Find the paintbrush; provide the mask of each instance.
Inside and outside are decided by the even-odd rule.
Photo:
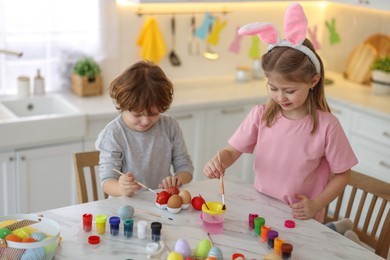
[[[222,210],[226,210],[225,202],[224,191],[224,186],[223,175],[221,175],[220,178],[221,183],[222,197],[222,204],[223,202]],[[222,167],[221,159],[220,158],[220,154],[218,150],[217,153],[218,160]]]
[[[143,184],[140,182],[136,181],[134,182],[141,186],[156,194],[158,194],[157,192]],[[114,168],[113,170],[120,174],[125,175],[125,174]]]
[[[174,219],[163,215],[159,215],[153,212],[148,211],[140,209],[135,208],[135,210],[149,215],[162,218],[172,220]]]
[[[201,195],[199,193],[199,197],[203,199],[205,202],[206,203],[204,203],[207,209],[210,210],[210,209],[207,204],[207,203]]]

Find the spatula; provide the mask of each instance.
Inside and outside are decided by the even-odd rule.
[[[172,47],[171,51],[169,55],[169,59],[171,63],[173,66],[177,66],[181,65],[180,59],[179,58],[175,52],[175,33],[176,27],[175,22],[175,18],[176,17],[172,16],[171,21],[171,35]]]

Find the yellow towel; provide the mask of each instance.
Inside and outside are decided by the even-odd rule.
[[[145,60],[149,60],[155,63],[159,63],[163,57],[167,53],[167,49],[162,35],[159,29],[156,19],[150,16],[144,23],[139,36],[137,40],[137,45],[141,47],[141,57]]]

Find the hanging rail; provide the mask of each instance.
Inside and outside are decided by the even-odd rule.
[[[164,11],[148,11],[141,8],[137,8],[139,9],[135,12],[138,16],[147,15],[186,15],[195,14],[214,13],[227,14],[231,12],[228,10],[229,9],[225,7],[221,9],[223,10],[218,11],[210,10],[206,10],[206,9],[202,11],[203,10],[189,11]]]

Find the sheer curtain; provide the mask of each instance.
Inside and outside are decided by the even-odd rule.
[[[21,57],[7,55],[0,53],[0,95],[12,95],[17,93],[16,80],[18,76],[28,76],[32,80],[39,68],[41,74],[45,79],[45,87],[47,92],[59,91],[69,88],[70,83],[69,76],[72,68],[77,59],[83,56],[93,57],[102,67],[103,73],[108,64],[112,64],[118,55],[115,53],[117,41],[117,20],[115,0],[9,0],[0,0],[0,49],[9,49],[24,52]]]

